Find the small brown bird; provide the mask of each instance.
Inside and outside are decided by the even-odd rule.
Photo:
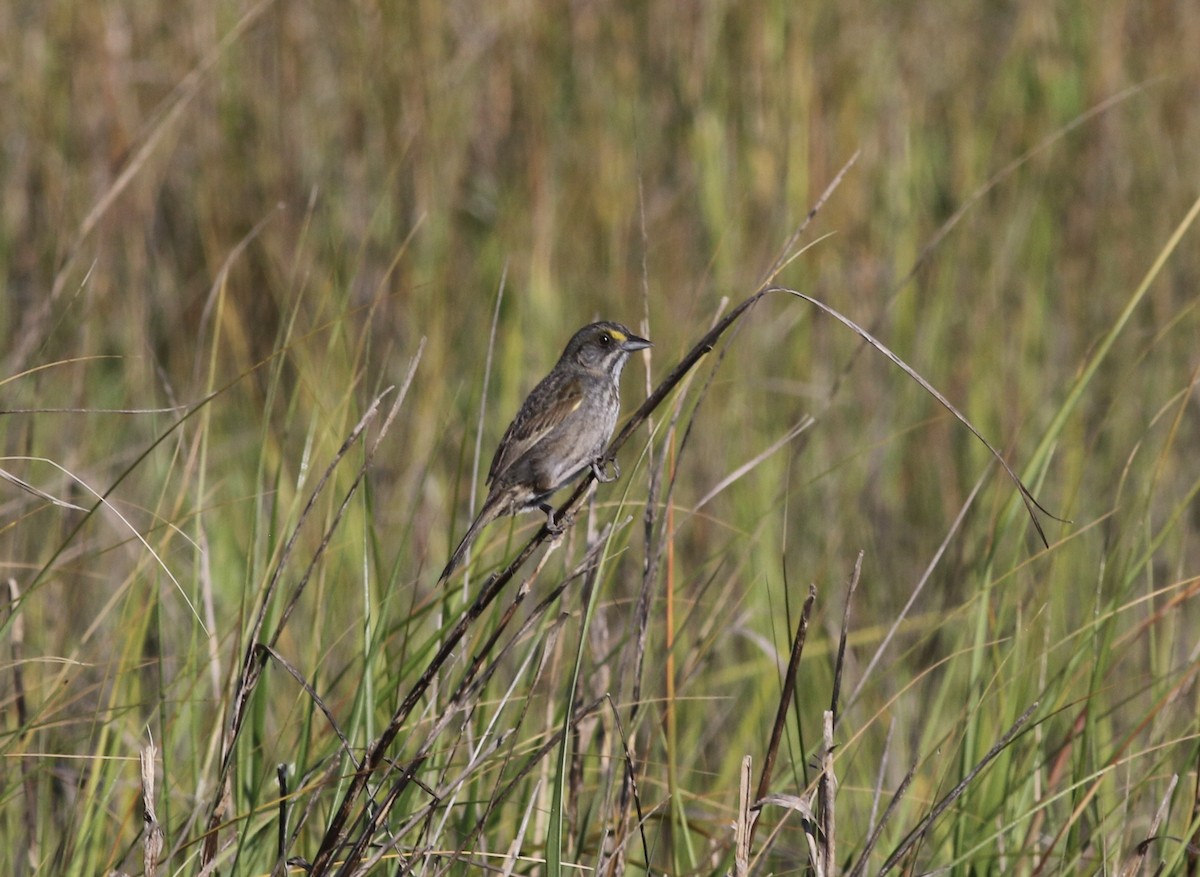
[[[537,507],[547,513],[548,527],[555,527],[554,512],[547,499],[590,467],[599,481],[608,481],[617,476],[605,477],[601,457],[616,424],[620,408],[619,380],[630,353],[652,346],[650,341],[635,335],[621,323],[596,322],[581,329],[571,338],[556,365],[528,395],[500,442],[488,472],[489,493],[481,509],[451,557],[440,579],[447,579],[459,565],[481,529],[497,518]]]

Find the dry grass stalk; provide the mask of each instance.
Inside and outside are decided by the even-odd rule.
[[[155,807],[155,764],[157,749],[153,743],[149,743],[140,751],[140,768],[142,795],[144,832],[143,847],[143,865],[145,877],[155,877],[164,844],[164,834],[157,817]]]

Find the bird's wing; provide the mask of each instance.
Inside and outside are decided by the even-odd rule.
[[[581,378],[575,377],[557,386],[548,381],[543,381],[531,392],[502,438],[491,465],[487,480],[489,485],[528,451],[540,442],[583,403],[585,390]]]

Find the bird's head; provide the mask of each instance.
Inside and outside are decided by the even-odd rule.
[[[616,381],[631,353],[652,346],[651,341],[633,334],[626,326],[613,322],[603,321],[591,324],[579,330],[568,343],[562,358],[566,360],[572,360],[584,368],[607,373]]]

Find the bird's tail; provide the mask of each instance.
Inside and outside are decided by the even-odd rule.
[[[500,503],[495,502],[490,504],[486,503],[470,526],[450,558],[439,579],[439,584],[449,578],[452,573],[461,565],[469,549],[481,530],[498,516],[500,511]]]

